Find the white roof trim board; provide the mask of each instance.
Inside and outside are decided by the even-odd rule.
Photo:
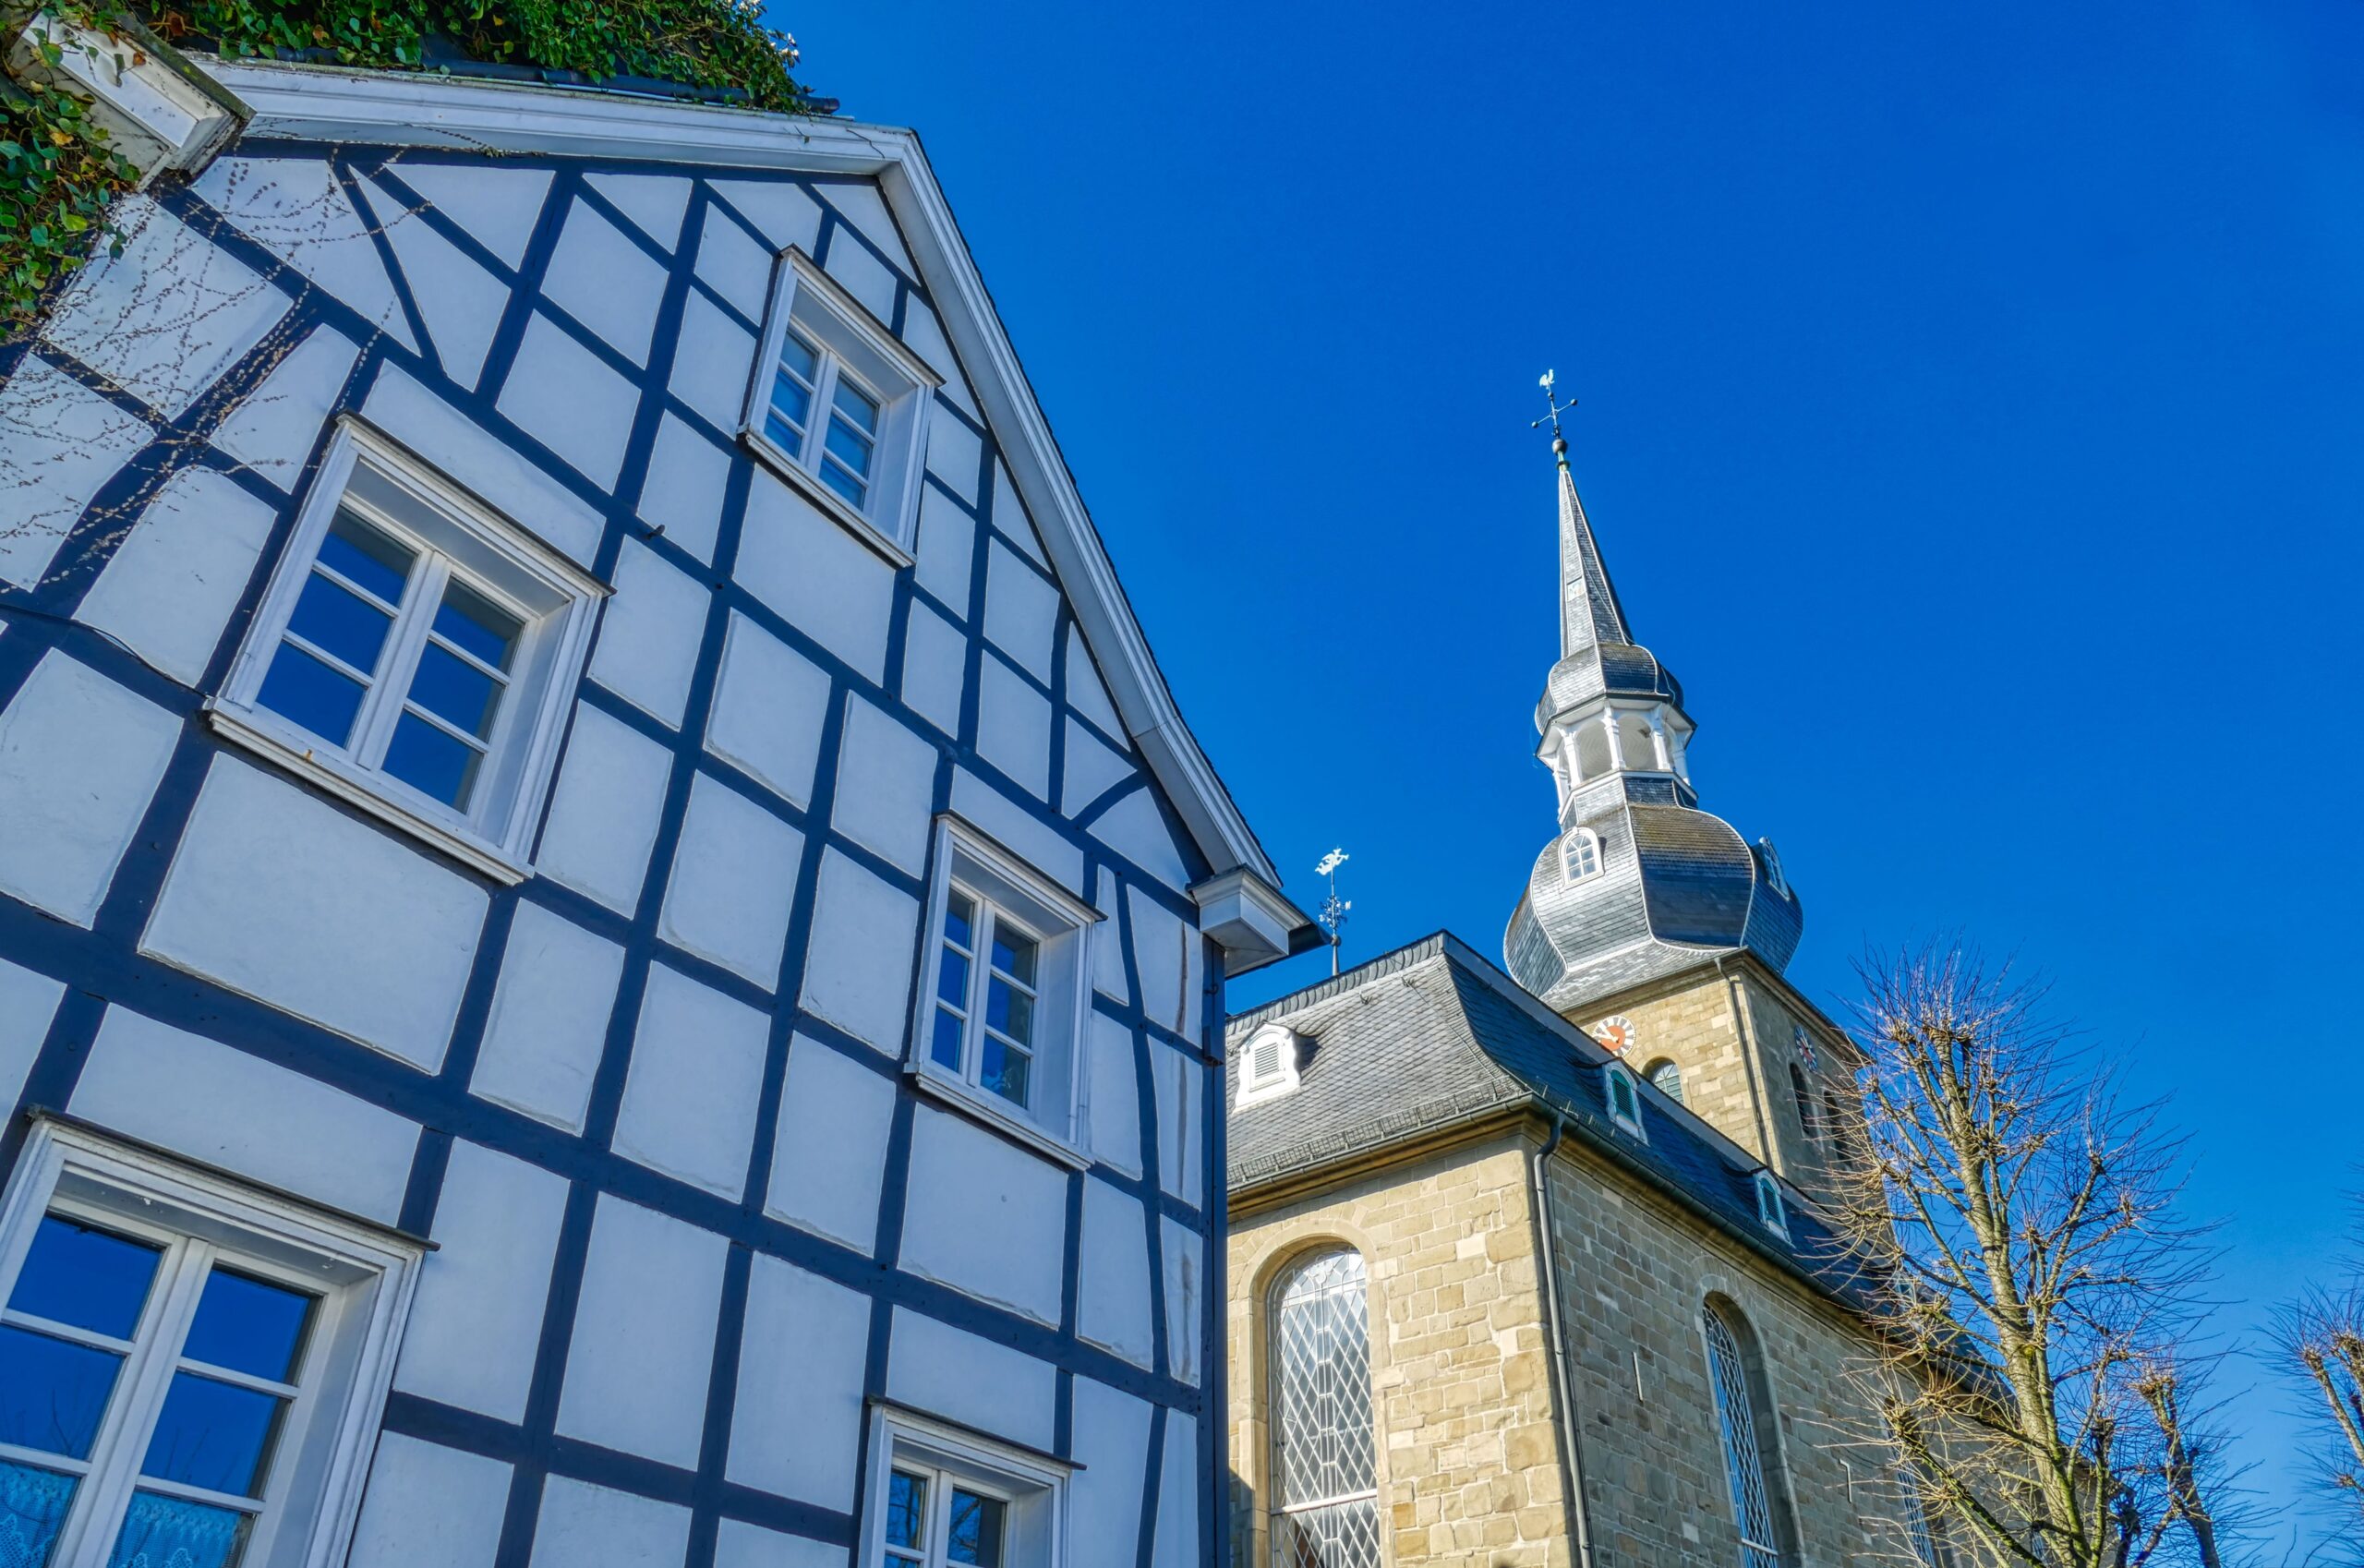
[[[1120,717],[1218,877],[1240,872],[1262,883],[1296,929],[1310,923],[1278,894],[1282,880],[1182,719],[913,130],[850,122],[668,103],[611,93],[319,66],[203,59],[203,67],[254,109],[248,137],[645,161],[875,177],[997,438],[1012,479],[1041,530],[1054,567],[1111,686]]]

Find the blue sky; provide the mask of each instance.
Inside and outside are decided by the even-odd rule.
[[[1862,948],[1957,928],[2056,977],[2056,998],[2194,1139],[2193,1210],[2227,1223],[2227,1325],[2243,1326],[2334,1251],[2358,1171],[2356,950],[2364,474],[2364,9],[2352,5],[1609,6],[994,6],[807,0],[789,15],[813,82],[859,117],[918,126],[1144,623],[1195,728],[1309,908],[1322,850],[1346,847],[1350,960],[1448,926],[1490,953],[1553,814],[1530,718],[1554,645],[1554,507],[1535,377],[1548,366],[1583,400],[1572,434],[1579,479],[1637,634],[1681,675],[1701,729],[1691,756],[1707,807],[1777,841],[1808,912],[1793,980],[1835,1010]],[[2257,1483],[2274,1504],[2292,1497],[2290,1393],[2268,1385],[2237,1401]],[[1317,978],[1309,958],[1237,985],[1240,1006]]]

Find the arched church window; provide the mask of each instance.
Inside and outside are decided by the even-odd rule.
[[[1602,777],[1613,769],[1607,733],[1598,722],[1588,719],[1575,729],[1575,756],[1578,774],[1582,779],[1587,780]]]
[[[1569,882],[1579,881],[1596,874],[1600,869],[1599,840],[1591,829],[1580,827],[1572,831],[1563,841],[1562,848],[1564,872]]]
[[[1683,1078],[1679,1065],[1670,1058],[1662,1058],[1649,1065],[1644,1075],[1654,1086],[1677,1104],[1684,1104]]]
[[[1810,1140],[1817,1140],[1821,1137],[1812,1094],[1805,1074],[1798,1063],[1791,1062],[1788,1070],[1801,1128],[1805,1137]]]
[[[1655,732],[1647,713],[1628,710],[1618,715],[1619,741],[1623,767],[1631,771],[1658,771],[1663,769],[1658,757]]]
[[[1740,1568],[1779,1568],[1781,1555],[1776,1543],[1772,1504],[1759,1434],[1772,1429],[1769,1411],[1760,1410],[1750,1369],[1742,1353],[1742,1333],[1719,1306],[1710,1302],[1702,1313],[1729,1490],[1741,1538]]]
[[[1272,1568],[1377,1568],[1380,1564],[1368,1314],[1368,1279],[1363,1259],[1357,1251],[1343,1249],[1316,1254],[1293,1267],[1274,1287],[1272,1315]]]

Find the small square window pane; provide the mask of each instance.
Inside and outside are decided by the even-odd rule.
[[[948,896],[944,934],[951,941],[962,947],[973,950],[974,905],[971,898],[955,888]]]
[[[161,1249],[53,1214],[42,1220],[7,1304],[12,1310],[120,1339],[129,1339],[137,1330],[161,1258]]]
[[[826,462],[821,464],[818,475],[821,480],[842,498],[858,508],[864,503],[867,488],[866,485],[834,463]]]
[[[250,1515],[235,1511],[141,1491],[134,1493],[108,1568],[235,1568],[241,1556],[253,1521]]]
[[[182,1353],[185,1357],[278,1382],[291,1382],[315,1305],[315,1297],[218,1268],[210,1273]]]
[[[1031,1044],[1034,1000],[996,974],[989,983],[986,1020],[989,1027],[1010,1036],[1022,1044]]]
[[[465,584],[453,579],[448,584],[434,621],[434,632],[461,649],[500,670],[508,671],[523,628],[520,619]]]
[[[876,434],[880,404],[853,384],[841,373],[837,382],[832,400],[838,414],[850,422],[855,429],[866,435]]]
[[[175,1375],[142,1464],[142,1475],[234,1495],[258,1496],[286,1402],[276,1396],[183,1371]]]
[[[76,1478],[0,1460],[0,1551],[15,1553],[1,1559],[12,1568],[45,1568],[67,1516],[78,1483]]]
[[[969,1007],[968,994],[970,971],[970,959],[948,947],[943,953],[939,968],[938,995],[941,1000],[964,1010]]]
[[[956,1487],[952,1493],[947,1545],[947,1562],[979,1568],[1001,1568],[1006,1503]]]
[[[869,440],[849,428],[841,419],[832,419],[826,437],[826,446],[830,454],[854,475],[866,479],[870,475],[872,448]]]
[[[431,640],[424,648],[408,693],[410,700],[464,731],[485,739],[489,737],[503,687],[491,677]]]
[[[931,1054],[933,1059],[940,1066],[956,1073],[960,1070],[963,1035],[963,1020],[939,1008],[936,1013]]]
[[[926,1524],[928,1480],[924,1478],[898,1470],[892,1473],[887,1499],[886,1540],[888,1545],[917,1550],[923,1547]]]
[[[386,772],[437,800],[461,810],[466,810],[482,754],[414,714],[405,712],[398,723],[383,764]]]
[[[360,683],[292,645],[283,644],[276,651],[256,699],[261,706],[277,713],[333,745],[343,747],[347,743],[366,689]]]
[[[366,522],[349,510],[339,510],[324,537],[317,559],[368,593],[398,606],[405,582],[416,560],[416,552]]]
[[[308,576],[290,617],[289,631],[356,669],[374,675],[392,619],[387,611],[317,572]]]
[[[1030,1059],[1027,1054],[989,1034],[984,1042],[980,1080],[983,1087],[1022,1107],[1028,1105]]]
[[[1030,987],[1035,985],[1039,943],[1005,923],[995,929],[992,960],[995,966]]]
[[[0,1442],[77,1459],[88,1458],[103,1417],[123,1359],[115,1354],[17,1328],[0,1328]]]
[[[809,385],[818,378],[818,351],[793,327],[790,327],[783,335],[780,360],[781,368]]]

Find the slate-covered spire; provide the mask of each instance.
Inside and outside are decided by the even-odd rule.
[[[1560,546],[1562,585],[1562,657],[1603,644],[1632,644],[1622,609],[1577,492],[1568,457],[1568,445],[1563,434],[1555,432],[1552,446],[1559,474]]]

